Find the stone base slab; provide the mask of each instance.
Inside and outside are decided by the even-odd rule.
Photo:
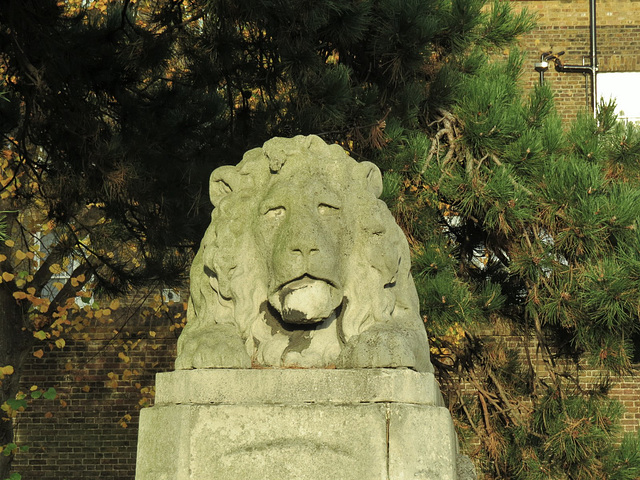
[[[402,369],[340,370],[237,370],[215,369],[170,372],[157,375],[157,406],[141,411],[136,480],[383,480],[456,480],[457,440],[449,412],[442,404],[438,388],[432,374]]]

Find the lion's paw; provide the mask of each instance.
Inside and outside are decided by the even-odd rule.
[[[184,350],[179,353],[175,363],[176,370],[199,368],[251,368],[251,360],[246,350],[242,340],[233,327],[221,325],[216,325],[204,332],[199,330],[198,337],[191,338],[185,344]]]
[[[403,367],[415,369],[420,371],[425,370],[424,361],[424,352],[417,351],[418,346],[413,333],[405,330],[400,330],[376,328],[372,328],[352,338],[344,347],[337,361],[337,368],[399,368]]]

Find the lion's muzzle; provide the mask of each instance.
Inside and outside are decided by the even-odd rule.
[[[305,275],[282,286],[270,300],[272,304],[279,312],[285,322],[295,324],[307,324],[318,323],[329,317],[340,305],[342,301],[342,292],[326,281]]]

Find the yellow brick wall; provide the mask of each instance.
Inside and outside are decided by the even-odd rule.
[[[581,65],[590,63],[589,8],[589,0],[518,0],[512,2],[516,11],[526,8],[537,15],[538,25],[536,29],[522,38],[520,43],[522,50],[527,53],[522,80],[526,87],[530,88],[539,82],[539,74],[534,69],[534,64],[539,61],[541,53],[546,51],[567,52],[561,57],[566,64]],[[640,0],[598,0],[596,4],[596,35],[599,72],[621,72],[640,71]],[[565,120],[572,120],[580,110],[589,107],[589,85],[584,75],[577,73],[565,73],[557,72],[551,67],[545,75],[545,79],[553,88],[556,94],[558,111]]]

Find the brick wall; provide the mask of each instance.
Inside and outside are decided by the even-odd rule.
[[[536,29],[522,38],[520,43],[523,50],[527,52],[522,80],[526,88],[530,88],[539,82],[539,74],[534,69],[534,64],[539,61],[541,53],[548,51],[567,52],[561,57],[566,64],[579,65],[590,64],[589,10],[589,0],[517,0],[512,2],[516,12],[525,7],[538,16],[538,25]],[[596,2],[597,50],[599,72],[623,72],[640,71],[640,0],[600,0]],[[557,110],[565,120],[573,120],[579,111],[587,108],[589,104],[589,85],[584,75],[577,73],[565,73],[557,72],[551,67],[545,74],[545,80],[555,90]]]
[[[624,406],[624,412],[620,422],[624,432],[635,432],[640,430],[640,377],[637,373],[640,366],[636,365],[632,374],[621,376],[612,374],[603,370],[596,369],[589,365],[584,357],[577,363],[571,359],[564,359],[560,357],[555,361],[558,368],[564,373],[578,380],[580,386],[584,391],[597,390],[605,380],[609,387],[609,397],[618,401]],[[508,326],[500,325],[493,329],[484,328],[476,334],[484,341],[497,343],[502,351],[516,351],[521,365],[526,365],[527,361],[525,349],[528,349],[528,355],[538,376],[550,382],[546,367],[538,347],[537,341],[533,338],[529,338],[528,343],[523,336],[511,331]],[[462,390],[464,395],[474,395],[475,391],[472,385],[462,384]]]
[[[31,356],[24,376],[23,391],[28,392],[33,384],[44,390],[54,386],[59,396],[54,400],[37,399],[31,402],[29,408],[17,417],[17,443],[30,446],[28,452],[17,454],[12,468],[26,479],[71,480],[91,479],[134,480],[137,437],[137,428],[140,403],[151,398],[155,372],[172,370],[175,357],[177,333],[167,322],[150,326],[148,321],[137,318],[114,336],[120,321],[115,319],[112,325],[96,325],[88,331],[92,341],[68,340],[64,349],[47,351],[41,360]],[[140,340],[134,350],[126,351],[122,346]],[[155,337],[149,336],[149,330],[154,331]]]
[[[114,326],[95,325],[90,332],[91,342],[70,340],[63,350],[51,350],[41,359],[33,357],[29,361],[22,390],[28,391],[33,384],[45,389],[54,386],[59,396],[54,400],[40,399],[32,402],[28,410],[20,415],[17,429],[18,441],[30,446],[29,452],[17,454],[14,466],[24,479],[71,480],[91,479],[134,480],[138,417],[141,400],[151,397],[144,389],[154,385],[154,373],[172,370],[176,352],[177,330],[171,328],[171,321],[154,320],[156,324],[150,325],[148,320],[135,318],[120,333],[114,343]],[[640,424],[640,378],[636,376],[611,378],[611,396],[622,402],[625,408],[622,424],[625,431],[636,431]],[[480,332],[488,341],[497,342],[505,349],[517,349],[524,361],[523,339],[503,325],[495,325],[491,332]],[[594,386],[601,377],[601,372],[589,369],[588,365],[568,363],[566,368],[575,373],[579,368],[582,387]],[[544,365],[533,343],[527,347],[536,369],[543,375]],[[123,353],[122,343],[140,341],[135,349]],[[473,387],[463,385],[464,392],[473,396]],[[150,336],[149,331],[155,332],[155,336]]]

